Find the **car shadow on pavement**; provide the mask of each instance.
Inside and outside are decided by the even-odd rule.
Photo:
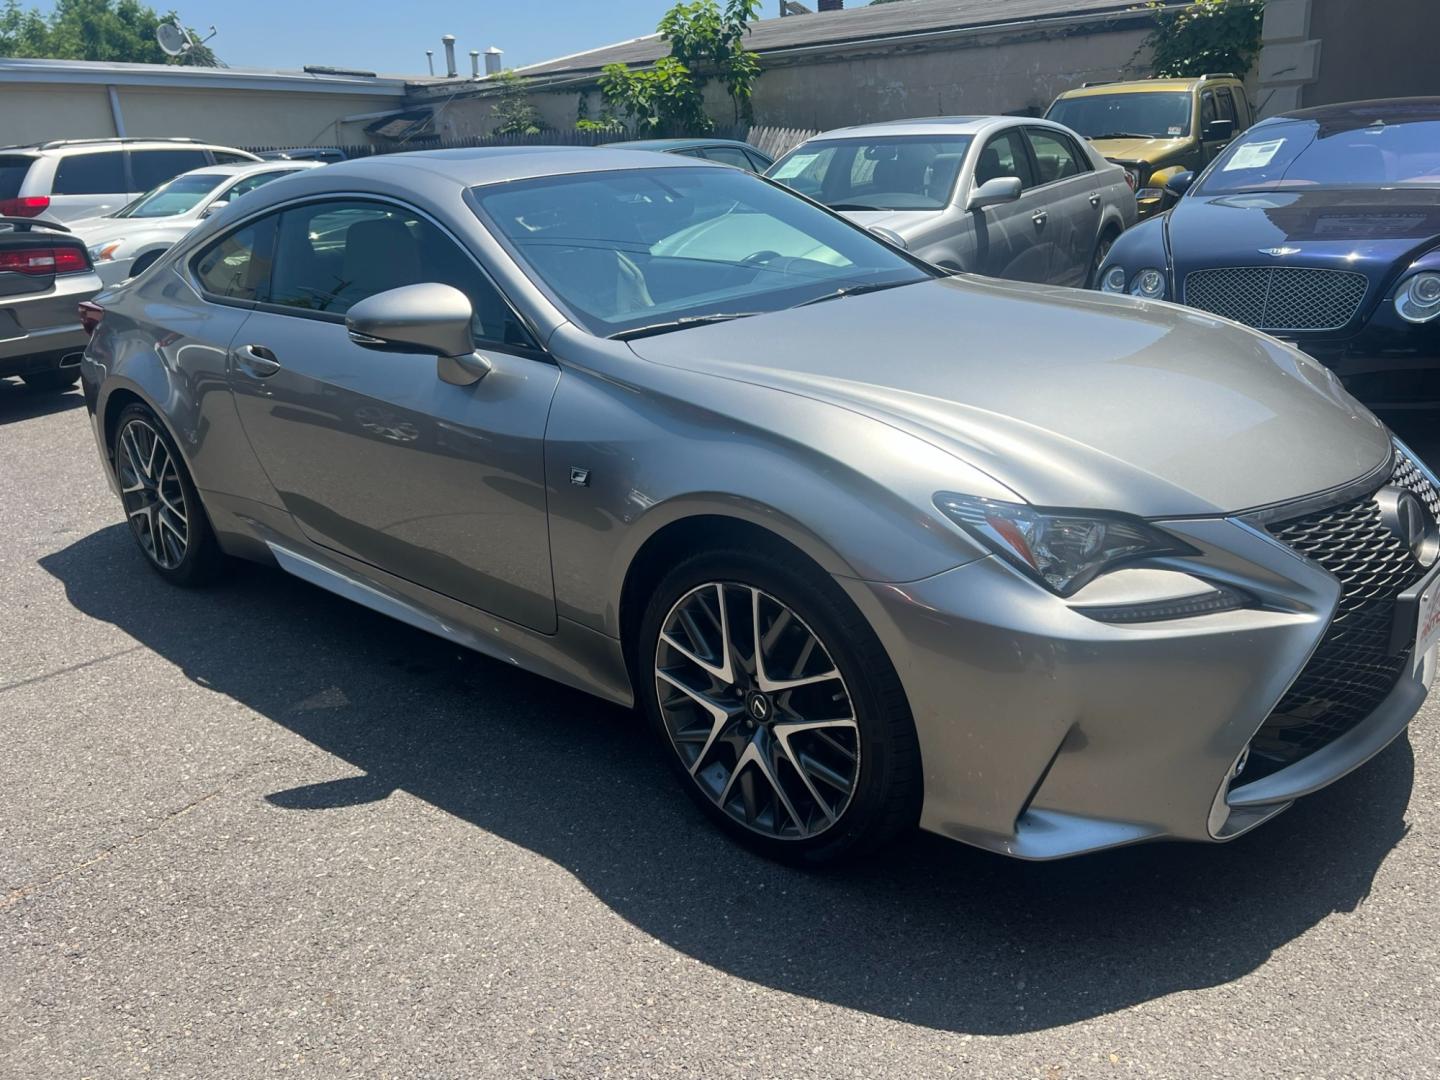
[[[763,861],[721,837],[683,795],[648,731],[633,714],[445,643],[266,568],[241,566],[227,584],[192,592],[171,589],[146,569],[121,525],[103,529],[42,560],[79,612],[114,625],[182,669],[191,680],[235,699],[347,763],[332,779],[266,795],[270,804],[298,814],[322,813],[404,792],[561,865],[620,916],[655,939],[720,971],[781,991],[938,1029],[987,1034],[1023,1032],[1067,1024],[1182,990],[1226,984],[1261,966],[1271,954],[1333,913],[1355,910],[1369,895],[1377,869],[1405,834],[1414,760],[1404,739],[1355,774],[1229,846],[1155,844],[1058,863],[1024,864],[923,835],[859,866],[817,874]]]
[[[31,390],[19,382],[0,378],[0,426],[45,416],[79,407],[84,404],[84,396],[77,390],[68,390],[64,392]]]

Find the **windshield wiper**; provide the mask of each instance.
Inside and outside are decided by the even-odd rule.
[[[886,209],[872,204],[854,203],[830,203],[826,204],[827,208],[838,211],[876,211]]]
[[[1121,138],[1130,139],[1143,139],[1147,140],[1161,137],[1153,135],[1128,132],[1113,132],[1098,135],[1088,136],[1091,139],[1117,139]]]
[[[684,317],[669,321],[650,324],[625,330],[609,335],[609,339],[624,341],[686,329],[701,325],[730,321],[757,315],[764,312],[736,312]]]
[[[924,278],[919,278],[902,281],[860,284],[845,286],[817,297],[801,302],[793,307],[803,307],[827,301],[891,289],[913,284],[930,279]]]

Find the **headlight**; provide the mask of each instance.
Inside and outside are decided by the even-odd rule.
[[[1137,519],[1088,511],[1044,511],[1025,505],[941,492],[935,496],[935,505],[952,521],[1061,597],[1070,595],[1110,567],[1137,557],[1184,553],[1189,548]]]
[[[116,251],[122,246],[123,240],[117,240],[96,245],[90,248],[89,252],[92,262],[110,261],[114,259]]]
[[[1129,290],[1131,294],[1148,299],[1163,299],[1166,291],[1166,282],[1164,273],[1158,269],[1146,268],[1138,272],[1131,281]]]
[[[1440,316],[1440,273],[1425,272],[1415,275],[1404,284],[1395,299],[1396,310],[1403,319],[1413,323],[1426,323]]]
[[[1124,293],[1127,280],[1125,270],[1119,266],[1114,266],[1104,272],[1101,279],[1101,291],[1109,293]]]

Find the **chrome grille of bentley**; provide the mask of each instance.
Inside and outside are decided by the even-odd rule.
[[[1195,271],[1185,276],[1185,304],[1267,331],[1318,331],[1339,329],[1347,325],[1359,310],[1369,286],[1365,275],[1356,272],[1290,267],[1244,267]]]
[[[1344,590],[1334,618],[1304,670],[1252,739],[1251,754],[1269,760],[1270,768],[1246,769],[1247,780],[1300,759],[1360,724],[1392,690],[1410,665],[1409,652],[1391,652],[1397,596],[1421,579],[1426,571],[1412,551],[1384,524],[1379,506],[1372,495],[1267,526],[1272,535],[1337,576]],[[1391,483],[1411,490],[1424,501],[1431,516],[1440,519],[1440,495],[1411,460],[1397,452]]]

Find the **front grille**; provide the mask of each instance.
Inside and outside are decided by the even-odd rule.
[[[1185,304],[1266,331],[1317,331],[1341,329],[1355,317],[1367,293],[1368,280],[1358,272],[1288,267],[1245,267],[1196,271],[1185,276]]]
[[[1245,769],[1245,781],[1298,760],[1360,724],[1388,695],[1411,664],[1409,652],[1393,653],[1391,647],[1398,595],[1420,580],[1426,571],[1414,553],[1385,525],[1373,493],[1365,497],[1267,526],[1273,536],[1331,572],[1342,584],[1342,596],[1335,616],[1304,670],[1256,734],[1251,744],[1252,764]],[[1433,519],[1440,519],[1440,495],[1408,457],[1398,453],[1391,483],[1414,491],[1426,505]]]

